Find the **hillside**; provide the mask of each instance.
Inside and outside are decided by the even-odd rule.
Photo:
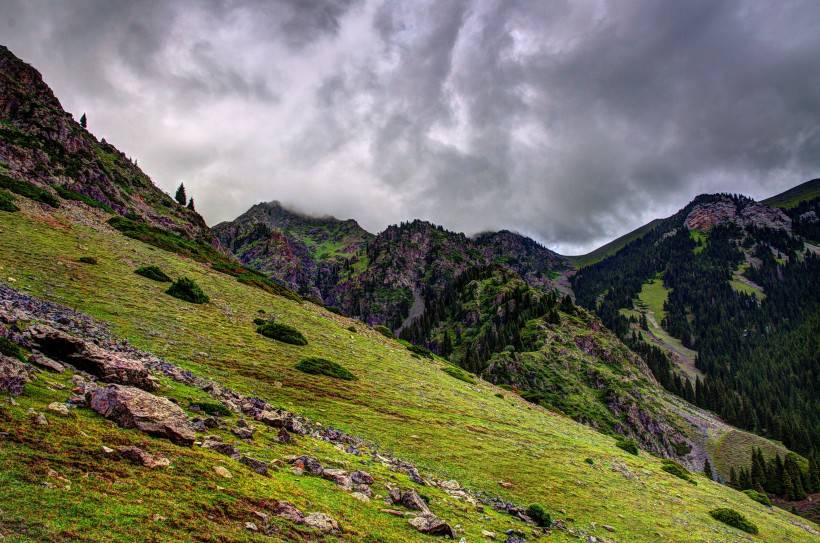
[[[643,453],[635,457],[615,447],[613,439],[481,381],[470,384],[449,376],[442,361],[416,358],[402,346],[352,321],[309,304],[269,295],[206,266],[125,237],[107,227],[98,212],[83,207],[52,209],[24,199],[15,199],[21,211],[0,214],[4,282],[22,291],[63,303],[110,324],[112,339],[123,339],[201,377],[245,393],[366,440],[342,452],[323,439],[294,435],[292,444],[277,444],[277,434],[256,421],[253,440],[236,439],[237,414],[220,417],[219,427],[207,431],[235,444],[244,455],[270,464],[266,477],[211,449],[180,447],[136,431],[117,429],[85,407],[70,408],[68,417],[48,411],[49,402],[63,403],[71,394],[71,374],[38,373],[14,403],[3,404],[2,431],[11,437],[1,450],[4,504],[0,529],[32,541],[68,539],[82,533],[86,540],[130,541],[136,536],[168,541],[194,531],[203,540],[243,541],[323,537],[315,530],[281,516],[283,502],[329,515],[339,523],[341,534],[325,534],[326,540],[352,540],[413,541],[419,537],[407,520],[382,511],[388,483],[425,493],[435,514],[464,530],[460,536],[479,541],[482,529],[502,534],[508,529],[521,530],[529,540],[539,540],[536,529],[487,506],[479,513],[458,485],[485,496],[498,496],[518,504],[543,503],[560,521],[549,540],[570,541],[582,533],[613,541],[695,540],[742,541],[747,536],[708,517],[708,509],[727,505],[743,513],[758,526],[765,541],[810,541],[816,528],[782,510],[769,510],[739,493],[695,475],[697,487],[661,470],[661,461]],[[298,475],[275,461],[305,453],[345,470],[366,469],[375,479],[372,501],[358,501],[323,478]],[[210,304],[191,305],[161,293],[165,287],[132,272],[137,266],[153,263],[173,277],[191,276],[211,298]],[[308,346],[297,348],[256,335],[251,322],[260,310],[300,329],[308,339]],[[190,405],[210,401],[205,390],[162,375],[180,375],[161,365],[168,373],[159,373],[157,394],[173,398],[193,416]],[[359,380],[340,381],[295,371],[294,364],[306,356],[321,356],[342,362]],[[172,460],[169,468],[145,469],[107,456],[101,447],[134,445]],[[459,482],[419,485],[369,454],[374,448],[414,463],[427,481],[455,479]],[[45,415],[48,426],[32,426],[28,408]],[[97,265],[75,262],[80,255],[96,256]],[[68,519],[82,519],[81,528],[68,528]],[[247,521],[269,535],[247,529]],[[649,510],[640,505],[650,502],[660,506]]]
[[[585,255],[569,256],[565,257],[577,268],[582,268],[596,263],[616,253],[629,243],[640,238],[649,232],[661,222],[661,219],[654,219],[648,223],[626,234],[607,243]]]
[[[726,195],[703,195],[609,258],[581,270],[572,280],[579,303],[597,312],[606,324],[637,349],[649,349],[641,338],[661,347],[682,370],[675,378],[662,379],[664,385],[697,404],[716,411],[730,423],[782,440],[789,447],[808,454],[819,440],[817,383],[814,371],[816,348],[806,339],[817,335],[813,329],[820,302],[816,286],[820,277],[820,267],[813,242],[819,199],[809,200],[785,212],[741,197]]]
[[[771,207],[787,208],[792,208],[802,202],[817,199],[820,195],[820,177],[803,183],[776,195],[762,201],[761,203]]]

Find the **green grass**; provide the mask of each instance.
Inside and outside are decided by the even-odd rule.
[[[39,187],[29,182],[13,178],[4,174],[0,174],[0,189],[6,189],[17,194],[25,197],[45,204],[51,207],[55,208],[59,207],[59,202],[57,198],[47,190]]]
[[[778,443],[763,438],[757,435],[737,430],[731,430],[707,442],[707,450],[714,461],[713,469],[727,481],[730,475],[730,470],[733,466],[737,470],[741,467],[749,468],[751,464],[751,453],[756,448],[760,448],[766,460],[778,454],[783,457],[788,453],[787,449]]]
[[[5,189],[0,189],[0,211],[9,212],[15,212],[20,209],[15,205],[13,196]]]
[[[647,308],[652,311],[659,326],[665,317],[664,305],[668,298],[669,290],[664,285],[660,275],[650,281],[644,284],[639,295],[639,300],[646,305]]]
[[[537,502],[573,527],[613,537],[590,523],[613,525],[617,541],[637,542],[744,541],[744,535],[713,520],[708,512],[718,507],[733,507],[759,526],[761,540],[778,543],[811,541],[813,536],[791,523],[793,515],[778,509],[764,511],[742,494],[704,479],[697,487],[662,472],[660,460],[645,454],[637,458],[617,448],[611,438],[523,400],[479,380],[469,385],[442,372],[442,362],[416,359],[401,345],[363,326],[353,335],[346,328],[356,323],[310,304],[300,304],[245,285],[205,265],[101,229],[71,223],[69,213],[27,208],[16,214],[0,214],[0,247],[4,279],[13,278],[15,287],[75,307],[112,324],[113,332],[200,375],[373,441],[380,448],[417,463],[422,472],[459,480],[463,485],[525,505]],[[184,450],[134,432],[115,429],[87,410],[78,410],[76,419],[59,420],[45,429],[31,428],[25,409],[64,400],[68,392],[51,389],[41,379],[70,379],[41,373],[31,392],[21,397],[0,425],[15,437],[0,447],[0,531],[26,534],[22,540],[67,540],[78,534],[90,541],[185,540],[192,532],[227,541],[263,541],[242,527],[261,500],[286,498],[305,509],[325,511],[340,519],[346,530],[340,541],[419,541],[406,520],[381,513],[379,499],[363,505],[319,478],[296,477],[284,468],[265,480],[234,463],[226,464],[235,478],[215,480],[211,466],[230,461],[201,449]],[[484,514],[434,488],[424,488],[437,515],[464,527],[467,541],[480,541],[482,528],[502,533],[522,525],[485,507]],[[162,287],[132,273],[143,262],[153,262],[172,276],[191,276],[212,298],[208,305],[186,305],[162,294]],[[150,471],[105,459],[98,450],[104,443],[139,444],[172,457],[173,470]],[[314,454],[353,467],[361,460],[314,440],[283,447],[264,431],[247,447],[266,460],[313,449]],[[304,348],[270,341],[255,333],[252,320],[260,307],[302,330],[313,341]],[[299,360],[310,355],[337,361],[359,378],[356,382],[317,378],[294,369]],[[204,399],[199,391],[164,383],[165,391],[180,400],[180,406]],[[49,466],[72,482],[71,492],[43,486]],[[406,477],[370,464],[362,466],[383,481],[408,486]],[[84,246],[100,256],[98,266],[81,266],[73,261]],[[565,542],[578,540],[557,529],[546,541]],[[286,529],[272,540],[302,537]],[[153,514],[165,515],[166,521],[150,521]],[[499,487],[497,481],[513,483],[508,489]]]
[[[468,372],[459,367],[451,365],[445,365],[442,369],[445,373],[461,381],[471,384],[475,384],[476,380],[474,376]]]
[[[566,257],[574,267],[579,269],[596,263],[616,253],[630,242],[640,238],[653,229],[663,219],[654,219],[648,223],[584,255],[570,256]]]
[[[737,292],[753,295],[762,301],[765,297],[765,294],[761,288],[749,284],[742,280],[745,272],[749,267],[749,262],[743,262],[733,274],[733,277],[730,281],[730,286]]]
[[[708,241],[708,235],[702,231],[695,229],[689,231],[691,239],[696,242],[697,246],[692,250],[695,255],[702,253],[705,248]]]

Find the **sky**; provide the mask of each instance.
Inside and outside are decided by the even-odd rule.
[[[304,213],[352,218],[374,233],[396,222],[419,217],[467,233],[506,228],[523,233],[564,254],[582,254],[656,217],[668,216],[702,192],[738,192],[760,199],[820,175],[820,1],[761,2],[725,0],[416,0],[140,1],[96,0],[0,0],[0,42],[38,69],[69,112],[88,115],[89,129],[133,158],[168,193],[182,181],[209,225],[234,218],[259,201],[278,200]]]

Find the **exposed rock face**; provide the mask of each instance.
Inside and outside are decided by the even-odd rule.
[[[110,351],[82,339],[46,325],[39,324],[31,327],[27,333],[30,341],[45,353],[95,375],[103,381],[139,387],[150,391],[156,389],[156,382],[142,362],[129,358],[123,354]]]
[[[125,428],[136,428],[146,433],[168,439],[177,444],[185,446],[192,446],[195,435],[182,409],[164,397],[159,397],[137,388],[118,385],[108,385],[108,386],[96,388],[86,394],[90,407],[95,411]]]
[[[0,354],[0,391],[9,393],[13,395],[19,395],[22,393],[26,383],[30,382],[30,377],[29,368],[23,363],[16,359]]]
[[[412,526],[421,533],[436,536],[442,536],[450,538],[455,538],[455,533],[448,523],[431,514],[423,514],[409,520],[410,525]]]
[[[0,154],[11,170],[11,177],[26,180],[45,187],[60,185],[83,194],[108,206],[120,214],[135,213],[152,225],[176,232],[190,238],[212,239],[209,229],[201,217],[194,211],[179,205],[153,184],[137,165],[111,145],[99,141],[63,110],[61,104],[36,70],[19,59],[5,47],[0,46],[0,122]]]
[[[691,230],[695,229],[706,232],[718,224],[729,222],[735,222],[741,226],[769,227],[768,228],[791,230],[791,219],[781,209],[769,207],[763,204],[748,200],[740,201],[736,203],[726,196],[718,196],[714,201],[695,205],[687,216],[684,222],[685,226]]]
[[[306,516],[304,520],[305,525],[324,533],[334,533],[339,531],[339,526],[335,519],[326,514],[315,512]]]

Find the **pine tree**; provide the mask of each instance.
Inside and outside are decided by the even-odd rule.
[[[191,210],[195,210],[194,202],[194,198],[190,198],[187,205],[187,208]]]
[[[181,205],[186,205],[187,200],[185,188],[183,183],[180,183],[175,195],[175,200]]]
[[[83,128],[87,128],[87,118],[85,113],[83,113],[80,119],[80,123]]]
[[[714,478],[712,468],[708,459],[708,457],[705,461],[703,470],[704,474],[708,478],[711,480],[715,479]]]
[[[563,297],[560,306],[560,310],[565,313],[570,314],[574,313],[574,305],[570,296],[568,294]]]

